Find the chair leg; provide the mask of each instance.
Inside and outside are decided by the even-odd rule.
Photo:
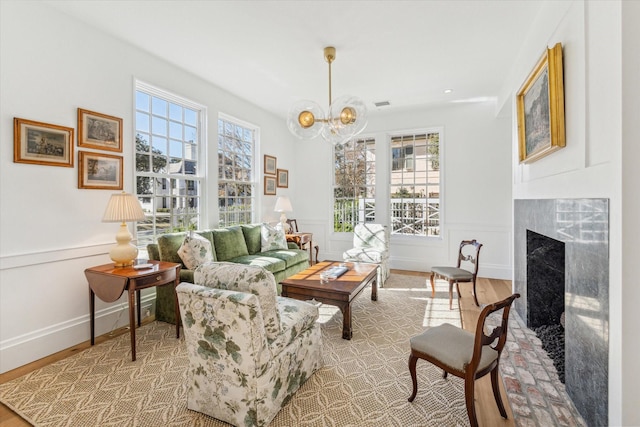
[[[459,284],[456,280],[455,284],[456,284],[457,295],[458,293],[458,298],[461,298],[460,287],[459,289]]]
[[[430,281],[432,289],[432,299],[435,298],[435,285],[434,278],[435,274],[431,272]]]
[[[416,365],[418,358],[412,355],[410,355],[409,362],[409,369],[411,376],[412,380],[413,390],[411,395],[408,399],[409,402],[413,402],[414,398],[416,397],[417,391],[417,382],[416,369]]]
[[[492,386],[494,397],[500,413],[503,418],[506,419],[508,418],[505,408],[503,404],[499,388],[499,379],[498,370],[498,364],[491,372],[491,378]]]
[[[318,260],[319,246],[317,245],[314,247],[315,251],[315,263],[317,264],[319,261]]]
[[[450,311],[452,308],[453,290],[453,283],[454,283],[451,279],[449,282],[449,293]]]
[[[476,416],[474,398],[474,391],[475,379],[473,375],[467,375],[465,378],[465,402],[468,416],[471,427],[478,427],[478,424]]]
[[[473,280],[473,293],[475,304],[475,305],[479,307],[479,303],[477,298],[476,285],[476,280]]]

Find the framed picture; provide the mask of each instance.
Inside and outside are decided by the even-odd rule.
[[[277,187],[284,188],[288,188],[288,170],[281,169],[277,169]]]
[[[264,176],[264,194],[267,195],[275,195],[276,193],[276,177],[274,176]]]
[[[264,173],[267,174],[272,175],[276,175],[276,157],[271,156],[267,155],[264,155]]]
[[[78,188],[83,189],[98,189],[119,190],[123,190],[123,157],[107,154],[79,151]]]
[[[563,71],[562,46],[559,42],[552,48],[548,49],[538,62],[518,92],[516,96],[520,163],[527,163],[535,161],[565,146]]]
[[[78,146],[83,147],[118,152],[122,152],[122,134],[123,120],[119,118],[78,108]]]
[[[74,136],[74,129],[66,127],[38,122],[19,118],[14,118],[14,162],[66,167],[74,167],[74,161],[73,144]]]

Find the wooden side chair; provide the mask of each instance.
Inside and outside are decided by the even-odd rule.
[[[435,278],[441,278],[449,282],[449,291],[450,309],[452,309],[453,289],[453,284],[456,284],[457,293],[459,299],[461,296],[458,282],[471,282],[473,286],[473,295],[476,306],[479,306],[476,291],[476,282],[479,265],[479,260],[480,250],[483,245],[475,240],[463,240],[460,244],[458,254],[457,267],[437,266],[432,267],[430,281],[432,289],[432,298],[435,298]],[[470,271],[464,268],[463,262],[471,265]],[[470,254],[468,248],[472,248]]]
[[[413,385],[413,391],[408,401],[412,403],[417,393],[416,363],[418,359],[423,359],[443,369],[443,379],[449,373],[465,380],[465,400],[468,417],[472,427],[478,427],[474,403],[474,389],[475,381],[490,372],[493,394],[501,416],[506,419],[507,415],[499,390],[499,365],[500,357],[506,341],[510,307],[519,294],[514,294],[504,300],[488,305],[481,311],[476,327],[475,334],[447,323],[427,329],[425,332],[410,339],[411,352],[408,363]],[[485,333],[485,321],[489,315],[503,308],[500,324],[487,335]]]
[[[314,241],[312,240],[309,244],[309,251],[314,250],[315,252],[315,262],[317,265],[318,261],[319,245]],[[287,222],[291,228],[291,232],[294,233],[298,233],[299,231],[296,219],[287,219]]]

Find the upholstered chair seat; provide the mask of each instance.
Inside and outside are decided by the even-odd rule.
[[[410,340],[411,348],[422,353],[429,354],[449,367],[457,370],[464,371],[465,367],[470,363],[473,352],[475,336],[474,334],[458,327],[446,323],[438,326],[429,328],[421,334],[413,337]],[[488,346],[482,347],[482,352],[478,366],[478,370],[484,370],[494,362],[498,356],[498,352]]]
[[[452,267],[448,267],[436,266],[431,269],[432,273],[435,273],[446,277],[455,281],[471,281],[473,278],[473,273],[463,269]]]

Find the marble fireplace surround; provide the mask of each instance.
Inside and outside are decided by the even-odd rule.
[[[608,425],[608,419],[609,269],[609,199],[515,199],[514,204],[514,290],[523,296],[514,302],[516,310],[522,319],[527,319],[527,229],[565,243],[565,384],[567,392],[586,423],[591,426]]]

